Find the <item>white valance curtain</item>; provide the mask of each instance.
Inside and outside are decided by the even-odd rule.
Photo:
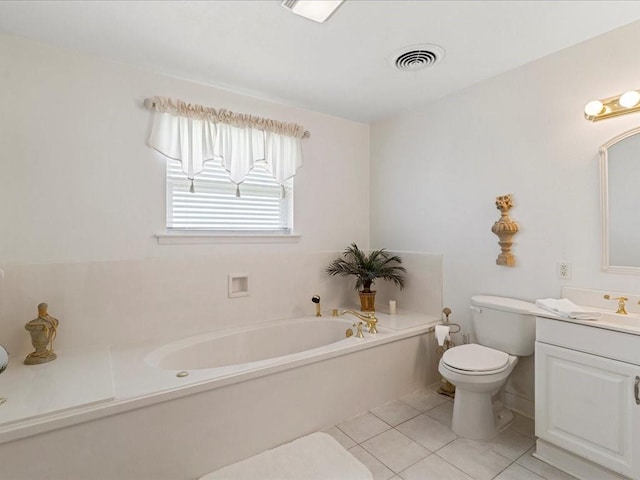
[[[294,176],[298,168],[302,166],[303,160],[301,140],[309,136],[302,126],[248,115],[191,104],[178,100],[160,97],[145,99],[144,106],[154,112],[153,123],[148,145],[168,158],[180,161],[184,172],[191,181],[191,191],[193,191],[193,180],[198,173],[202,172],[205,162],[218,159],[229,173],[230,180],[238,186],[242,183],[257,161],[264,161],[267,169],[281,186],[290,178]]]

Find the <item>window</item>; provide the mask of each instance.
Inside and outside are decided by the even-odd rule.
[[[167,229],[171,232],[198,232],[228,234],[291,234],[293,224],[293,179],[288,180],[282,188],[265,168],[264,162],[257,162],[239,188],[241,197],[236,197],[236,185],[229,181],[229,174],[219,161],[214,160],[204,163],[204,171],[196,176],[194,183],[194,193],[189,192],[191,182],[184,173],[180,161],[167,160]]]
[[[298,236],[292,234],[293,218],[293,178],[303,162],[302,140],[310,134],[300,125],[188,103],[183,101],[161,97],[146,98],[143,105],[154,112],[148,145],[166,158],[167,212],[167,232],[156,235],[159,243],[222,243],[230,241],[257,243],[297,241]]]

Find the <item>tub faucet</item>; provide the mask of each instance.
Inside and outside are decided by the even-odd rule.
[[[348,313],[355,316],[359,319],[366,323],[369,333],[374,334],[378,333],[376,326],[378,320],[373,312],[364,313],[357,312],[353,310],[345,310],[341,312],[343,316]]]

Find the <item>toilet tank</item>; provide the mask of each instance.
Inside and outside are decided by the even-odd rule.
[[[532,303],[511,298],[492,296],[478,295],[471,298],[472,322],[478,343],[516,356],[528,356],[534,353],[535,339],[535,316],[530,313],[536,306]]]

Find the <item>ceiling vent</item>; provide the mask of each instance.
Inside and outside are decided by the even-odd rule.
[[[390,61],[395,68],[404,71],[415,71],[432,66],[441,61],[444,57],[444,50],[439,46],[431,44],[421,44],[408,46],[398,50],[391,56]]]

